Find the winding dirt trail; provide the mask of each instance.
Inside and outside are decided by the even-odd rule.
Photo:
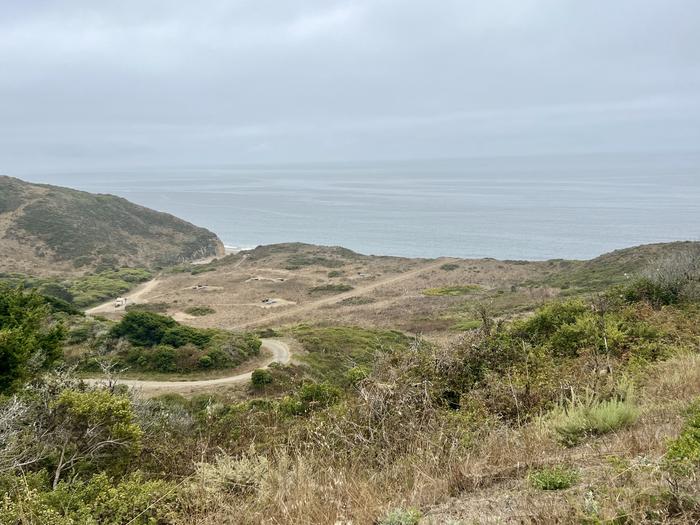
[[[231,376],[205,380],[197,380],[189,381],[185,380],[171,381],[138,380],[120,379],[115,383],[125,385],[139,390],[146,395],[151,396],[168,393],[191,394],[212,389],[219,386],[244,383],[251,380],[252,370],[247,372]],[[291,352],[288,345],[282,341],[274,339],[262,339],[262,345],[261,350],[267,350],[271,355],[256,368],[266,368],[271,364],[276,362],[283,364],[289,363],[291,358]],[[90,378],[83,381],[91,385],[107,385],[107,378]]]

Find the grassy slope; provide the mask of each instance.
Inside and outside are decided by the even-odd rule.
[[[31,184],[7,177],[0,177],[0,214],[5,214],[4,250],[8,252],[6,259],[12,258],[11,246],[31,247],[35,257],[37,271],[54,263],[69,263],[76,268],[94,268],[100,265],[123,265],[142,266],[165,265],[222,253],[223,248],[218,238],[206,229],[197,227],[171,215],[151,210],[115,196],[94,194],[52,186]],[[7,259],[3,267],[8,267]]]

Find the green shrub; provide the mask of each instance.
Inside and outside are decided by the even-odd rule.
[[[630,302],[639,301],[646,301],[656,308],[666,305],[676,304],[686,301],[696,301],[700,299],[700,245],[694,243],[685,245],[683,249],[669,252],[665,257],[653,263],[652,268],[623,289],[623,297]]]
[[[159,372],[174,372],[177,368],[177,353],[174,348],[167,346],[158,346],[151,355],[150,363],[150,367]]]
[[[0,525],[15,525],[21,523],[30,523],[38,525],[71,525],[89,523],[108,525],[149,525],[165,522],[176,496],[175,487],[166,481],[145,479],[138,471],[117,482],[103,473],[98,474],[86,481],[60,482],[54,490],[50,489],[45,473],[7,477],[3,480],[5,487],[5,498],[0,501]]]
[[[424,289],[422,293],[427,296],[460,296],[469,294],[479,290],[479,286],[475,285],[457,285],[451,286]]]
[[[299,254],[291,256],[287,259],[287,263],[284,269],[291,270],[296,270],[304,267],[316,265],[331,268],[337,268],[344,265],[346,261],[335,259],[330,259],[326,257]]]
[[[40,373],[62,357],[62,344],[65,334],[63,326],[53,322],[49,306],[41,296],[34,292],[29,293],[0,284],[0,394],[15,390],[25,381]]]
[[[646,277],[641,277],[623,289],[624,298],[629,302],[647,301],[657,308],[664,305],[675,304],[680,301],[683,285],[680,283],[662,283]]]
[[[356,366],[346,371],[346,376],[348,383],[354,385],[358,383],[368,377],[370,373],[370,369],[366,366]]]
[[[665,457],[665,462],[668,469],[675,474],[682,475],[688,475],[700,466],[700,400],[698,400],[689,407],[687,418],[679,436],[668,443],[668,450]]]
[[[328,272],[327,276],[330,278],[334,278],[342,276],[345,273],[343,272],[338,270],[334,270],[329,272]]]
[[[251,378],[252,384],[255,388],[261,388],[268,384],[272,383],[273,379],[271,372],[265,369],[257,369],[252,372]]]
[[[350,285],[346,284],[325,284],[327,285],[322,285],[311,288],[309,293],[313,294],[316,293],[340,293],[350,291],[354,288]]]
[[[452,330],[461,331],[468,331],[476,329],[482,326],[483,322],[480,320],[463,320],[456,323],[451,327]]]
[[[390,510],[379,522],[379,525],[417,525],[420,521],[422,514],[418,509],[412,508],[398,508]]]
[[[257,331],[257,333],[258,337],[263,338],[270,338],[279,337],[280,334],[275,330],[271,328],[267,327]]]
[[[407,348],[411,339],[399,332],[386,330],[373,330],[356,327],[335,326],[331,327],[312,327],[305,325],[299,325],[292,330],[292,335],[303,347],[306,353],[299,358],[310,367],[310,373],[314,378],[342,386],[348,386],[346,371],[354,367],[361,366],[371,367],[379,353],[403,350]]]
[[[590,306],[584,302],[579,300],[573,300],[566,302],[555,302],[546,305],[538,309],[533,316],[528,319],[517,326],[518,332],[527,340],[533,343],[538,344],[544,343],[547,339],[551,337],[563,327],[575,324],[581,316],[590,312]]]
[[[214,361],[210,355],[206,354],[206,355],[201,356],[198,361],[198,366],[201,368],[209,368],[213,366]]]
[[[133,346],[120,352],[117,357],[124,360],[132,368],[164,372],[190,372],[196,369],[218,369],[236,366],[251,356],[259,354],[261,341],[251,333],[234,333],[212,329],[200,329],[180,324],[171,318],[151,312],[130,311],[109,331],[112,338],[125,337]]]
[[[295,416],[306,415],[312,411],[328,407],[334,404],[339,400],[341,393],[339,389],[327,383],[320,383],[306,382],[291,396],[287,396],[280,401],[279,409],[282,414],[288,416]]]
[[[120,322],[112,328],[111,333],[112,337],[126,337],[130,343],[139,346],[155,346],[162,342],[165,332],[178,325],[174,319],[151,312],[135,311],[131,311],[126,313]]]
[[[205,273],[211,272],[216,270],[216,267],[207,265],[198,265],[193,267],[190,271],[191,276],[192,275],[199,275]]]
[[[560,442],[566,446],[574,446],[580,443],[587,437],[606,434],[634,424],[639,417],[639,410],[630,399],[612,399],[603,401],[597,400],[570,403],[554,410],[551,417],[551,423]]]
[[[107,270],[94,274],[88,275],[78,278],[72,282],[69,288],[69,292],[74,296],[74,303],[76,306],[85,307],[123,294],[131,289],[136,283],[143,282],[151,278],[152,274],[150,271],[138,268],[124,268],[117,270]]]
[[[569,488],[578,482],[579,478],[579,473],[575,470],[565,467],[554,467],[552,468],[544,468],[532,471],[528,477],[532,486],[541,490],[561,490]]]
[[[141,303],[127,304],[125,308],[126,312],[133,311],[141,311],[157,313],[166,313],[169,307],[167,303],[158,302],[160,303]]]
[[[39,287],[39,291],[42,295],[60,299],[68,303],[73,302],[74,298],[73,294],[71,292],[64,284],[55,282],[48,282],[43,284]]]
[[[454,263],[448,263],[441,265],[440,268],[445,271],[453,271],[459,268],[459,265]]]
[[[193,344],[199,348],[203,348],[207,346],[211,340],[212,334],[204,330],[178,324],[164,331],[161,342],[164,344],[178,348],[189,344]]]
[[[172,318],[151,312],[137,311],[129,311],[118,324],[112,328],[111,333],[112,337],[125,337],[133,344],[137,346],[154,346],[162,344],[178,348],[188,344],[192,344],[200,348],[204,347],[211,341],[212,335],[208,331],[179,324]]]
[[[204,316],[209,315],[215,313],[215,311],[213,308],[206,306],[193,306],[195,307],[190,307],[185,310],[185,314],[186,313],[193,316]]]
[[[365,296],[352,296],[354,297],[349,297],[342,300],[337,304],[344,306],[358,306],[362,305],[371,304],[376,301],[374,298]]]

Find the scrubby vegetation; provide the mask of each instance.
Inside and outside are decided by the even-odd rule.
[[[353,286],[346,284],[326,284],[314,287],[310,289],[309,293],[314,294],[322,294],[327,293],[331,294],[347,292],[352,290]]]
[[[185,311],[188,315],[199,317],[203,316],[210,315],[216,312],[213,308],[206,306],[196,306],[192,307],[188,307]]]
[[[693,294],[683,292],[669,301],[634,293],[635,278],[624,285],[587,298],[548,302],[529,315],[510,320],[483,317],[478,327],[447,341],[429,342],[392,331],[350,327],[297,325],[286,332],[300,343],[299,364],[254,371],[249,396],[201,395],[187,399],[172,394],[148,401],[123,387],[92,388],[62,372],[23,375],[12,383],[13,394],[0,399],[0,486],[6,494],[0,504],[0,523],[348,523],[421,523],[477,522],[486,515],[505,522],[514,516],[527,522],[598,523],[691,523],[700,520],[698,409],[700,390],[700,305]],[[223,334],[186,327],[156,313],[130,311],[104,338],[145,354],[165,347],[208,352]],[[33,314],[40,321],[26,329],[27,339],[57,322],[39,299]],[[80,320],[68,337],[93,339],[106,328],[82,329],[93,321]],[[13,327],[1,316],[0,335]],[[681,289],[694,287],[690,273]],[[652,276],[655,288],[666,285]]]
[[[418,509],[412,508],[405,509],[401,508],[397,508],[389,511],[379,522],[380,525],[417,525],[421,519],[422,515]]]
[[[582,442],[588,437],[597,436],[612,432],[634,424],[639,416],[639,411],[628,394],[624,399],[608,399],[603,401],[595,399],[580,401],[576,400],[567,402],[552,414],[551,423],[561,443],[567,446],[574,446]]]
[[[687,417],[680,435],[669,443],[668,450],[665,458],[667,468],[672,472],[681,476],[689,476],[700,467],[700,399],[698,399],[687,409]]]
[[[466,295],[474,292],[475,291],[479,290],[479,287],[475,285],[456,285],[450,286],[436,288],[432,288],[424,290],[423,294],[427,296],[457,296]]]
[[[145,371],[169,373],[184,373],[200,370],[229,368],[237,366],[249,358],[259,353],[261,343],[259,339],[251,334],[241,334],[211,329],[199,329],[180,324],[169,317],[146,311],[129,311],[118,324],[112,326],[100,341],[97,351],[87,355],[81,366],[86,370],[97,369],[101,360],[109,359],[114,367],[137,371]]]
[[[556,467],[552,468],[543,468],[532,471],[529,476],[529,480],[534,487],[543,490],[561,490],[569,488],[575,484],[579,479],[579,475],[577,471],[567,467]]]
[[[158,313],[166,313],[170,307],[170,305],[166,303],[160,302],[156,302],[152,303],[137,303],[127,304],[125,307],[125,311],[129,312],[132,311],[140,311]]]
[[[344,299],[339,302],[340,305],[347,306],[354,306],[370,304],[374,303],[376,301],[374,298],[365,296],[356,296],[350,297]]]
[[[214,234],[168,214],[154,211],[131,203],[124,199],[109,195],[98,195],[54,186],[30,184],[6,177],[0,177],[0,194],[9,194],[0,205],[0,213],[18,208],[17,200],[21,198],[22,210],[13,220],[7,230],[5,237],[25,244],[32,243],[42,255],[37,260],[47,259],[47,266],[53,261],[72,261],[76,267],[98,268],[101,264],[110,266],[124,264],[148,266],[171,264],[217,254],[221,248],[220,242]]]
[[[317,265],[328,268],[334,268],[341,267],[346,264],[346,261],[339,259],[331,259],[326,257],[301,254],[297,255],[293,255],[287,259],[287,264],[285,268],[289,270],[295,270],[304,267]]]
[[[37,293],[25,293],[0,284],[0,394],[13,391],[29,379],[51,365],[61,357],[61,345],[64,334],[63,326],[52,319],[49,305]]]
[[[318,379],[328,380],[338,385],[346,385],[352,382],[353,375],[362,370],[368,371],[381,354],[391,352],[400,352],[408,348],[411,340],[401,332],[378,330],[371,330],[355,327],[314,327],[306,325],[301,325],[292,329],[291,334],[303,347],[306,353],[299,359],[309,367],[311,376]]]
[[[107,269],[99,272],[78,277],[60,278],[39,278],[16,274],[0,274],[0,281],[13,286],[19,286],[29,289],[37,290],[40,294],[61,300],[80,308],[87,307],[121,295],[133,288],[137,284],[151,279],[154,275],[149,271],[142,268],[123,268],[119,269]]]

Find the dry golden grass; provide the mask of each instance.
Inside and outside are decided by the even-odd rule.
[[[684,407],[700,393],[700,356],[684,354],[649,367],[640,380],[639,401],[642,413],[635,426],[592,439],[574,448],[562,448],[544,419],[535,421],[517,429],[495,422],[471,436],[468,448],[455,444],[450,429],[424,420],[415,439],[396,447],[380,440],[400,437],[400,428],[365,446],[376,454],[374,461],[364,456],[348,456],[350,441],[368,439],[363,430],[333,419],[312,420],[304,435],[291,435],[287,444],[266,455],[250,454],[237,459],[228,458],[200,468],[187,485],[180,523],[221,524],[373,524],[390,509],[416,507],[424,510],[424,524],[467,523],[601,523],[625,516],[629,522],[687,523],[693,516],[675,504],[673,488],[661,466],[667,441],[679,432]],[[563,491],[539,491],[527,481],[532,468],[570,466],[580,473],[580,482]],[[392,415],[375,406],[388,425],[394,423]],[[369,391],[368,404],[377,403],[377,392]],[[416,410],[415,399],[406,401],[404,408]],[[349,442],[342,447],[333,440],[341,437]],[[395,397],[385,402],[402,409]],[[417,390],[407,390],[400,395],[415,395]],[[295,446],[303,437],[304,447]],[[415,420],[429,418],[428,412]],[[314,434],[320,443],[312,443]]]
[[[645,372],[640,391],[641,417],[635,426],[590,441],[576,448],[564,449],[558,446],[550,433],[538,422],[519,429],[500,428],[491,433],[477,450],[459,466],[458,485],[462,491],[427,513],[426,523],[444,523],[452,519],[467,523],[581,523],[585,518],[599,524],[624,516],[632,523],[691,523],[698,519],[678,509],[673,509],[674,487],[660,465],[669,439],[677,435],[681,426],[683,409],[700,394],[700,355],[684,354],[654,365]],[[526,475],[530,468],[544,465],[574,465],[581,473],[581,482],[571,489],[554,494],[535,490],[527,486]],[[699,495],[697,486],[684,487],[691,494]]]

